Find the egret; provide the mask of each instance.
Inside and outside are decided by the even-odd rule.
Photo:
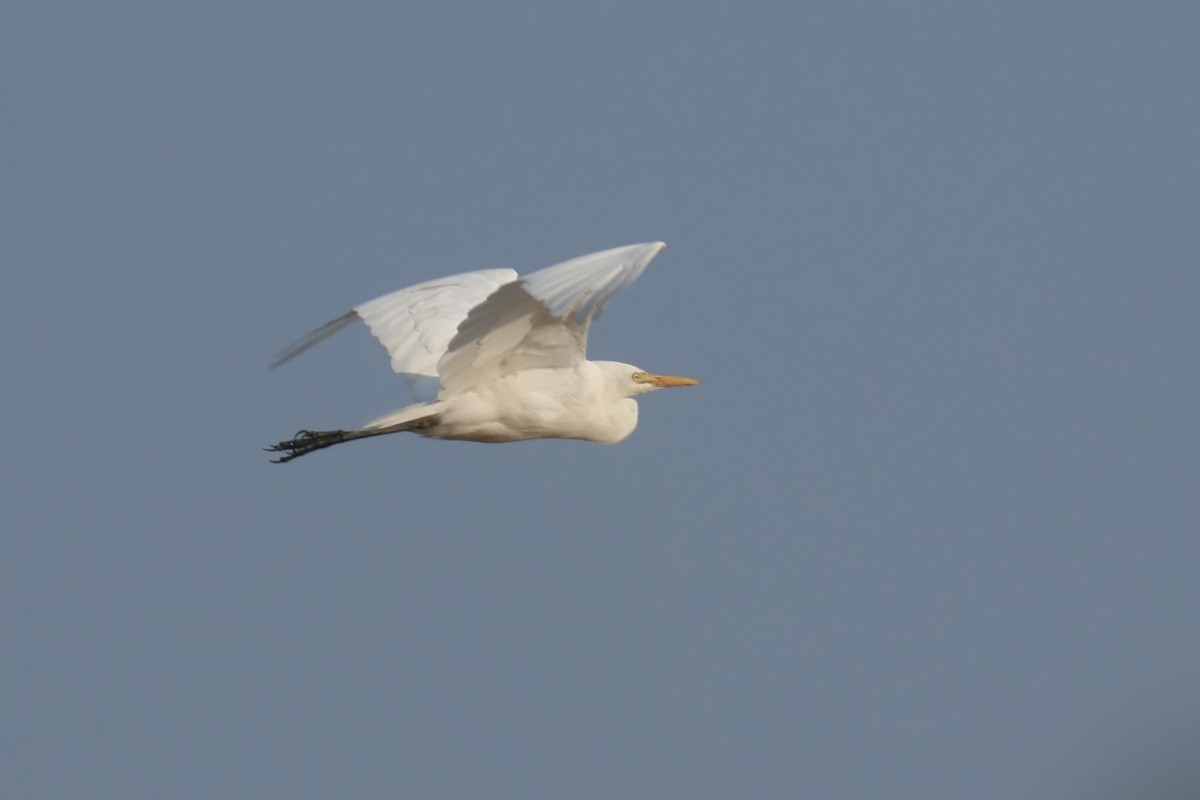
[[[666,244],[655,242],[624,246],[578,257],[520,277],[511,269],[487,269],[428,281],[367,301],[282,350],[271,366],[281,365],[360,318],[390,354],[392,369],[406,379],[416,402],[354,430],[303,431],[266,449],[284,454],[274,461],[281,463],[342,442],[407,431],[427,437],[482,442],[506,442],[543,438],[564,438],[611,444],[627,438],[637,426],[637,396],[662,388],[699,384],[694,378],[654,374],[627,363],[586,360],[587,330],[614,293],[633,282]]]

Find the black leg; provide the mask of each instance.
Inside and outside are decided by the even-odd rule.
[[[359,437],[352,437],[353,431],[349,432],[341,430],[321,431],[301,430],[293,439],[282,441],[265,449],[269,452],[281,452],[286,454],[276,459],[272,463],[285,463],[302,455]]]
[[[341,443],[358,439],[406,431],[425,429],[437,424],[437,415],[431,415],[383,428],[372,429],[319,431],[305,430],[299,431],[293,439],[283,441],[264,449],[269,452],[284,453],[279,458],[273,459],[271,463],[286,463],[303,455]]]

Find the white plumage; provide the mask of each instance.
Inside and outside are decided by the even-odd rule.
[[[658,242],[625,246],[578,257],[521,277],[511,269],[480,270],[428,281],[367,301],[283,350],[271,366],[281,365],[360,318],[390,353],[392,369],[406,379],[417,402],[355,430],[305,431],[268,449],[282,454],[280,462],[345,441],[407,430],[437,438],[500,442],[539,438],[572,438],[612,444],[628,436],[638,423],[635,396],[658,388],[697,384],[695,379],[651,374],[626,363],[586,361],[587,330],[614,293],[633,282],[665,244]]]

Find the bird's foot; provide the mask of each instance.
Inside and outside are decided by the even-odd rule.
[[[342,430],[322,431],[302,430],[297,433],[293,439],[283,441],[264,449],[269,452],[285,453],[281,457],[272,460],[272,463],[285,463],[302,455],[340,443],[347,441],[347,432]]]

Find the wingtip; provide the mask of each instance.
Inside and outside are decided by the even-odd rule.
[[[639,269],[643,268],[661,252],[666,247],[666,243],[661,241],[652,241],[615,248],[607,252],[615,254],[620,252],[632,261]]]
[[[662,241],[652,241],[635,245],[631,245],[632,248],[642,248],[656,255],[668,246]]]
[[[352,310],[343,315],[310,332],[300,339],[279,351],[270,363],[269,368],[274,369],[290,361],[313,346],[356,321],[359,317],[356,310]]]
[[[640,259],[641,265],[643,267],[656,257],[660,252],[666,248],[666,243],[661,241],[654,241],[642,245],[644,252]]]

